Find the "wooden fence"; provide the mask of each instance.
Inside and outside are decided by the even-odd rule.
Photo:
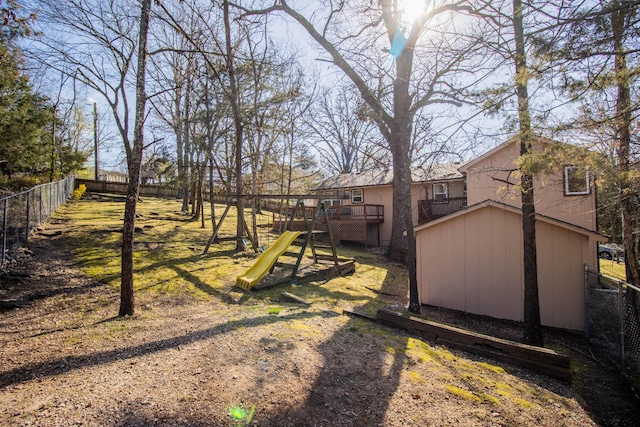
[[[88,192],[121,194],[126,194],[128,184],[126,183],[99,181],[83,179],[76,179],[76,187],[83,183],[86,187]],[[140,184],[139,189],[139,195],[141,196],[165,198],[179,198],[179,188],[157,185]]]

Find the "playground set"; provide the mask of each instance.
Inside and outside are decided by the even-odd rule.
[[[305,208],[304,202],[301,197],[296,204],[288,219],[286,228],[274,243],[263,251],[252,266],[242,275],[237,277],[235,285],[244,290],[256,290],[274,286],[285,283],[291,283],[321,276],[324,278],[337,275],[342,276],[353,273],[355,269],[354,259],[338,257],[329,222],[328,208],[324,200],[319,200],[310,218],[308,214],[309,210]],[[222,237],[218,235],[223,222],[232,206],[235,206],[230,198],[227,205],[204,250],[205,255],[211,244],[220,241],[237,240],[238,236]],[[306,272],[302,272],[301,266],[307,248],[311,249],[311,257],[316,267]],[[291,270],[291,273],[276,280],[264,280],[267,275],[272,275],[277,267],[282,270]],[[257,236],[252,236],[245,220],[244,227],[255,253],[259,252]],[[324,254],[318,253],[317,249],[330,249],[331,254]],[[327,237],[328,245],[317,241],[322,237]],[[287,258],[287,262],[278,261],[283,258]]]

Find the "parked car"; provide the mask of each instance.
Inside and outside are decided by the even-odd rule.
[[[614,244],[604,245],[600,244],[598,247],[598,256],[604,259],[611,260],[618,259],[619,254],[621,262],[624,258],[624,249],[618,245]]]

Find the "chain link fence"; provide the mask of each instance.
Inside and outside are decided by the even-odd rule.
[[[586,312],[586,334],[590,341],[612,357],[618,363],[621,370],[627,375],[636,378],[640,376],[640,288],[619,280],[598,273],[587,269],[585,273]]]
[[[0,266],[6,262],[9,250],[22,245],[27,241],[31,232],[39,225],[50,217],[70,196],[75,188],[75,177],[71,176],[62,180],[37,186],[25,191],[5,197],[0,198],[0,247],[1,251]]]

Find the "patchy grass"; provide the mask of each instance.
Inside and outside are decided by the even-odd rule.
[[[356,272],[351,276],[302,283],[296,287],[282,286],[249,293],[234,287],[236,277],[250,267],[258,255],[252,253],[234,254],[234,241],[214,244],[207,255],[201,254],[212,231],[180,212],[181,202],[146,198],[139,204],[135,252],[135,289],[137,314],[131,318],[115,318],[120,272],[120,249],[123,203],[82,200],[65,207],[54,220],[68,224],[63,234],[65,250],[71,250],[81,270],[105,286],[92,286],[89,291],[44,299],[23,312],[11,312],[0,326],[7,333],[0,347],[0,357],[7,365],[0,379],[6,398],[0,397],[0,424],[167,425],[225,425],[241,419],[264,426],[309,425],[541,425],[595,425],[565,385],[530,373],[522,374],[486,360],[430,343],[383,325],[339,314],[345,307],[373,314],[381,305],[403,308],[407,302],[407,276],[402,267],[354,247],[339,247],[339,256],[356,258]],[[285,289],[313,303],[311,307],[279,302],[279,295]],[[235,213],[232,208],[220,234],[227,237],[235,232]],[[47,411],[42,411],[38,396],[53,396]],[[261,226],[266,245],[277,240]],[[578,415],[574,423],[565,423],[565,413]],[[258,219],[260,225],[270,220],[270,213]],[[229,408],[242,408],[231,414]]]
[[[446,390],[455,396],[467,401],[475,403],[482,403],[483,399],[471,392],[467,390],[462,389],[452,385],[446,384]]]
[[[619,263],[614,260],[599,259],[600,271],[603,274],[619,280],[626,280],[625,265],[623,262]]]
[[[211,234],[211,224],[207,220],[205,229],[201,228],[201,223],[180,212],[181,201],[145,198],[138,204],[136,224],[138,231],[135,236],[134,273],[135,292],[141,302],[159,298],[171,299],[177,296],[202,300],[222,298],[229,302],[236,278],[250,267],[258,255],[252,252],[234,254],[235,242],[226,241],[212,244],[206,256],[203,251]],[[100,281],[115,288],[119,286],[121,265],[120,247],[124,202],[81,201],[63,209],[60,214],[76,225],[68,237],[72,239],[76,257],[83,271]],[[338,256],[356,258],[356,272],[351,276],[311,282],[295,287],[295,293],[311,302],[339,312],[344,308],[360,307],[373,314],[383,303],[378,297],[389,286],[393,287],[398,281],[407,281],[405,271],[398,265],[381,260],[379,256],[354,249],[339,247]],[[268,230],[272,214],[267,212],[258,216],[260,245],[267,247],[275,242],[278,236]],[[244,302],[276,302],[281,288],[263,290],[258,293],[237,293]],[[236,211],[231,208],[219,233],[220,237],[233,236],[236,228]],[[225,205],[216,205],[216,211],[219,216],[224,211]],[[250,209],[244,213],[249,219]],[[308,250],[305,256],[310,256],[312,251]]]

